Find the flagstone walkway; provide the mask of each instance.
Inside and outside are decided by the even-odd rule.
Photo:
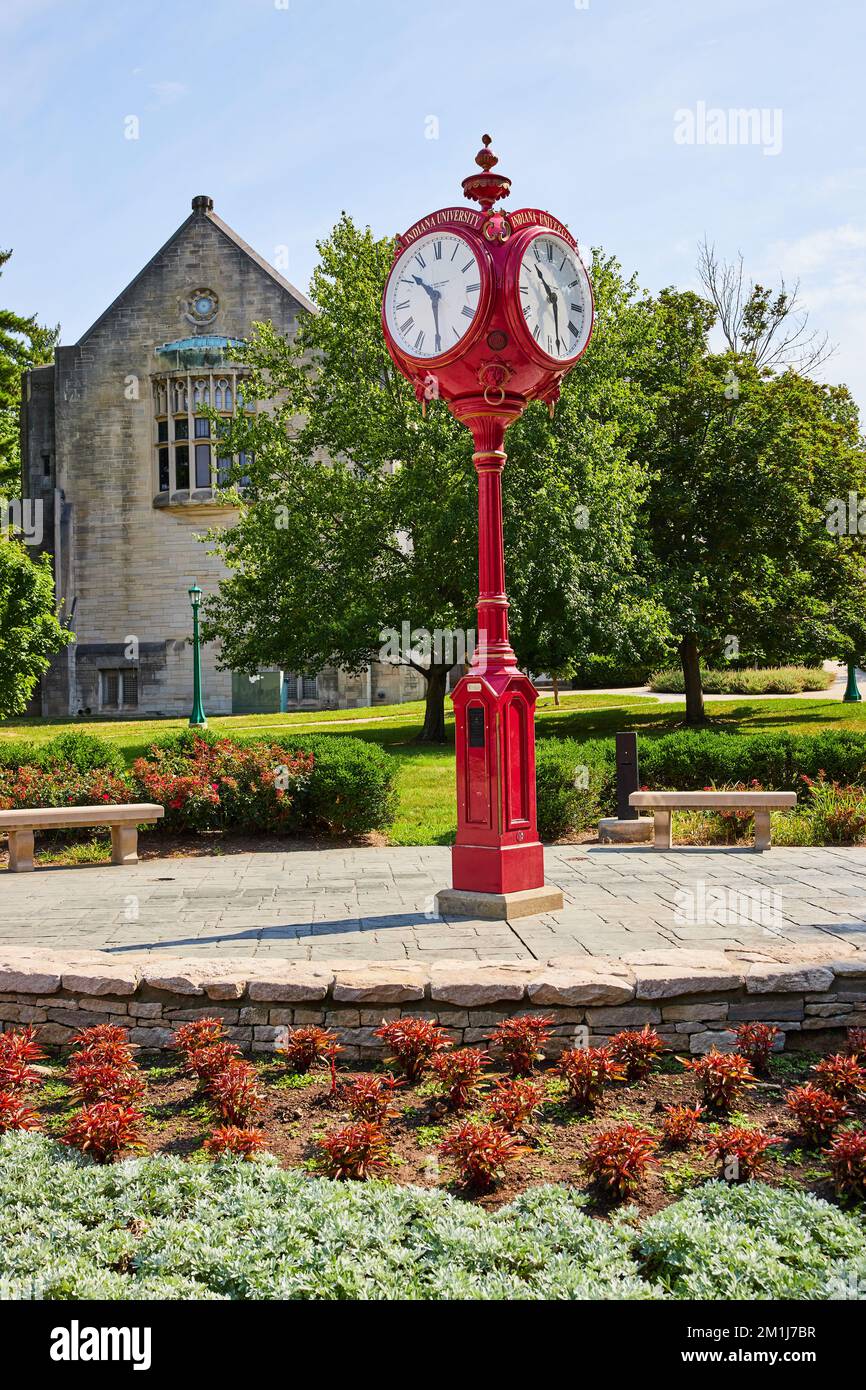
[[[493,962],[542,961],[583,954],[610,957],[648,948],[719,949],[758,948],[772,942],[866,950],[866,849],[775,849],[763,855],[750,850],[652,849],[574,845],[546,850],[547,879],[564,890],[564,911],[509,923],[435,917],[434,893],[450,882],[450,851],[440,847],[308,849],[146,861],[129,868],[97,867],[44,869],[25,874],[0,874],[0,944],[192,956],[300,960],[432,961],[438,959]]]

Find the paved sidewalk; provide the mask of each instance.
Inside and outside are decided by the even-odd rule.
[[[750,850],[677,849],[671,852],[591,845],[558,847],[546,850],[547,879],[564,890],[564,911],[509,923],[435,918],[433,894],[450,883],[450,854],[446,848],[312,849],[147,861],[131,868],[44,869],[25,874],[0,874],[0,945],[216,957],[301,960],[531,961],[583,954],[610,957],[648,948],[725,949],[764,947],[770,942],[830,946],[840,942],[866,950],[866,849],[775,849],[763,855]]]

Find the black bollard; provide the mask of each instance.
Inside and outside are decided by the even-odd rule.
[[[616,752],[616,781],[617,817],[621,820],[638,819],[638,809],[629,805],[629,795],[639,789],[638,764],[637,735],[633,732],[624,732],[615,734]]]

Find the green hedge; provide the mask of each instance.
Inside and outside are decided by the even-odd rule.
[[[789,666],[774,668],[729,668],[717,670],[702,669],[701,682],[704,694],[789,694],[828,689],[834,679],[833,674],[820,667]],[[685,685],[681,667],[671,667],[653,674],[649,679],[650,688],[656,692],[684,693]]]
[[[770,790],[802,790],[804,777],[817,779],[823,771],[827,779],[847,785],[866,786],[866,734],[845,730],[828,730],[815,735],[768,732],[748,735],[701,730],[682,731],[657,737],[640,737],[638,743],[640,784],[654,790],[700,790],[709,785],[747,784],[755,780]],[[537,785],[539,834],[549,841],[587,829],[615,811],[615,740],[607,739],[581,741],[548,737],[537,741]]]
[[[193,1163],[178,1157],[148,1157],[101,1168],[43,1136],[19,1133],[0,1137],[0,1280],[6,1297],[57,1300],[493,1300],[676,1299],[828,1300],[848,1297],[866,1278],[866,1232],[862,1218],[805,1193],[747,1183],[737,1187],[711,1182],[645,1220],[606,1220],[588,1215],[586,1195],[567,1187],[535,1186],[501,1209],[488,1212],[442,1191],[379,1182],[339,1183],[280,1168],[274,1161]]]
[[[76,772],[86,773],[97,769],[119,774],[125,770],[125,761],[121,752],[115,744],[108,740],[79,730],[71,729],[56,736],[47,742],[39,744],[21,740],[8,741],[0,740],[0,768],[13,768],[27,766],[50,769],[59,764],[69,764]]]

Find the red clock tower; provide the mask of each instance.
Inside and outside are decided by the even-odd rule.
[[[551,214],[532,208],[506,213],[495,206],[510,193],[510,180],[493,171],[498,162],[486,134],[476,161],[481,170],[463,181],[464,194],[481,208],[449,207],[425,216],[399,238],[383,298],[382,321],[387,348],[399,370],[413,383],[420,403],[439,398],[472,433],[478,485],[478,641],[470,669],[454,690],[458,829],[452,852],[453,887],[437,894],[439,911],[484,917],[514,917],[561,908],[562,892],[544,884],[543,852],[536,826],[534,715],[537,693],[528,677],[519,672],[509,638],[502,524],[501,488],[505,431],[533,399],[545,401],[552,413],[562,379],[586,350],[593,330],[592,288],[570,231]]]

